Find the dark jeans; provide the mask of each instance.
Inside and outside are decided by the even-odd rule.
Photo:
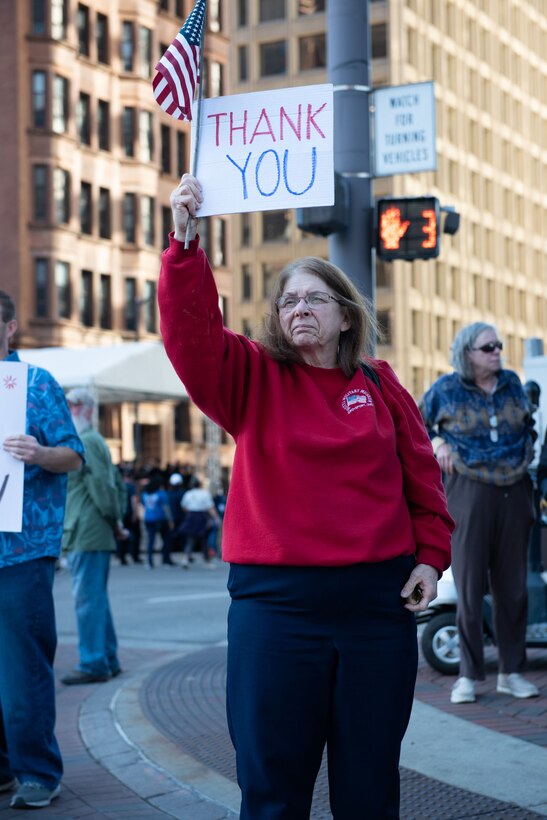
[[[386,562],[339,567],[279,567],[231,565],[228,589],[232,597],[228,625],[227,707],[229,728],[236,752],[238,781],[242,791],[241,820],[303,820],[309,816],[314,786],[324,749],[327,744],[331,809],[336,820],[394,820],[399,817],[399,749],[410,717],[417,666],[416,625],[414,615],[405,609],[399,593],[414,566],[414,558],[401,558]]]
[[[162,540],[162,559],[163,563],[171,563],[171,532],[167,521],[160,521],[158,522],[145,522],[147,534],[147,559],[149,566],[153,566],[153,559],[155,538],[157,533],[160,533]]]
[[[41,558],[0,569],[0,782],[16,776],[20,782],[36,781],[52,789],[60,782],[63,771],[62,759],[54,732],[55,720],[55,695],[53,665],[57,642],[54,607],[52,592],[56,561],[52,558]]]

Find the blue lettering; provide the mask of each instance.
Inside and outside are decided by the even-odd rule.
[[[226,155],[228,160],[240,171],[242,175],[243,191],[243,199],[248,199],[248,193],[246,179],[245,177],[246,171],[252,152],[249,152],[243,168],[237,165],[237,163],[228,155]]]
[[[274,149],[268,149],[261,154],[257,162],[255,174],[256,184],[258,191],[264,196],[273,196],[276,192],[279,186],[280,180],[280,164],[278,156]],[[260,167],[265,157],[265,156],[270,153],[274,155],[277,169],[277,181],[273,190],[269,193],[262,190],[260,186],[258,176]]]
[[[315,146],[312,149],[312,172],[311,181],[305,189],[301,191],[295,191],[289,186],[287,169],[288,163],[288,149],[285,149],[283,161],[283,171],[284,181],[288,192],[296,196],[304,195],[313,185],[315,180],[317,161],[317,152]]]

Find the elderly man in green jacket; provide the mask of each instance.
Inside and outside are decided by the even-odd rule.
[[[71,573],[79,637],[79,667],[61,679],[67,685],[103,682],[119,674],[121,670],[117,654],[117,641],[107,590],[111,554],[115,549],[115,531],[119,527],[125,505],[125,490],[118,472],[112,463],[110,453],[104,439],[93,427],[94,397],[88,390],[80,388],[69,391],[66,397],[73,420],[85,448],[85,466],[79,473],[69,473],[67,501],[63,538],[63,549],[67,554],[68,565]]]

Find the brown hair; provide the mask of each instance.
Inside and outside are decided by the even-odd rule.
[[[304,257],[288,264],[280,273],[274,285],[270,298],[270,312],[265,316],[259,341],[274,359],[288,363],[302,361],[301,356],[286,338],[282,331],[276,301],[283,293],[289,279],[298,271],[305,271],[318,277],[330,287],[345,310],[350,324],[349,330],[341,331],[337,357],[337,362],[345,374],[350,378],[355,374],[364,355],[371,355],[380,332],[372,305],[358,290],[346,274],[334,264],[317,257]]]
[[[0,317],[5,324],[15,319],[16,315],[16,310],[14,300],[4,291],[0,289]]]

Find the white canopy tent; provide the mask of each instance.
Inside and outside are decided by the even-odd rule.
[[[18,351],[21,360],[48,370],[65,390],[77,387],[84,387],[92,391],[98,403],[143,402],[156,402],[166,400],[182,400],[188,398],[188,394],[173,368],[160,342],[128,342],[103,346],[79,348],[63,348],[59,347],[24,349]]]

